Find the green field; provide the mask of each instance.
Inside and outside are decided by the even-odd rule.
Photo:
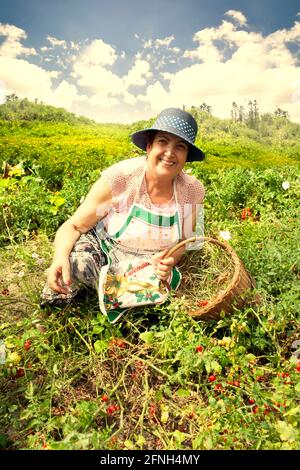
[[[215,321],[196,321],[189,316],[181,298],[175,298],[160,307],[132,310],[115,325],[110,325],[100,312],[96,294],[90,291],[79,301],[64,309],[40,310],[39,297],[52,256],[52,241],[58,227],[74,210],[103,169],[121,159],[137,156],[142,153],[130,143],[129,133],[149,125],[151,121],[129,125],[99,124],[76,118],[63,111],[47,111],[47,107],[32,107],[32,114],[20,116],[20,109],[0,108],[0,157],[4,172],[0,182],[1,217],[0,224],[0,448],[5,449],[282,449],[299,449],[300,398],[300,359],[293,347],[300,338],[300,249],[299,203],[300,199],[300,126],[282,117],[267,115],[261,117],[255,128],[229,120],[221,120],[206,113],[196,112],[199,129],[199,144],[207,154],[206,162],[189,164],[187,168],[202,181],[206,189],[205,208],[205,235],[219,238],[219,231],[230,231],[231,244],[257,282],[252,296],[260,295],[260,304],[253,303]],[[244,208],[249,208],[252,215],[242,218]]]

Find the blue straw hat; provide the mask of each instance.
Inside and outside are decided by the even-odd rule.
[[[189,144],[189,150],[187,158],[187,162],[196,161],[202,161],[205,157],[205,153],[197,147],[194,144],[198,128],[196,121],[191,114],[178,108],[167,108],[161,112],[151,128],[137,131],[131,135],[132,140],[135,145],[141,149],[146,150],[147,145],[150,133],[154,131],[166,131],[179,137]]]

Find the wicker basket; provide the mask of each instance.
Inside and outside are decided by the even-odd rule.
[[[225,242],[221,242],[217,239],[205,237],[201,238],[197,237],[192,237],[181,242],[170,249],[166,256],[167,257],[172,255],[179,248],[188,243],[199,241],[207,243],[211,243],[217,245],[221,250],[225,250],[232,260],[234,266],[234,270],[232,278],[225,290],[224,290],[210,299],[208,304],[204,307],[198,307],[194,310],[188,312],[189,315],[199,320],[217,320],[222,311],[227,314],[231,313],[234,307],[241,308],[247,301],[247,294],[251,288],[255,287],[255,281],[247,271],[243,263],[230,245]]]

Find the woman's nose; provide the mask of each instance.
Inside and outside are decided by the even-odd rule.
[[[166,149],[165,152],[166,155],[172,155],[174,148],[173,146],[169,144]]]

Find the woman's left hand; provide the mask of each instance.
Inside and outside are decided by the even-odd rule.
[[[175,264],[175,261],[173,257],[164,258],[168,251],[168,249],[165,249],[165,250],[154,255],[152,259],[154,265],[156,276],[157,274],[158,278],[164,281],[167,280]]]

